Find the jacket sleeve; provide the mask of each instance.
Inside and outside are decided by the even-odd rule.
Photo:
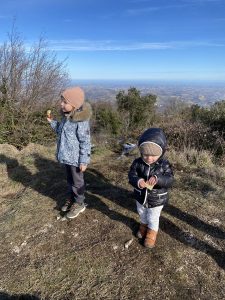
[[[162,188],[167,188],[171,187],[174,180],[174,177],[172,169],[170,163],[167,161],[165,161],[162,166],[162,172],[156,172],[156,174],[154,174],[157,178],[157,186],[161,187]]]
[[[137,173],[137,168],[138,164],[137,160],[134,160],[130,168],[128,175],[129,183],[135,188],[139,188],[138,183],[140,179],[143,179],[139,177]]]
[[[79,142],[79,164],[82,164],[87,165],[90,161],[91,148],[90,135],[90,130],[89,121],[84,121],[82,122],[78,122],[77,133],[77,138]]]
[[[58,134],[58,130],[59,128],[60,122],[56,121],[57,120],[52,120],[50,123],[50,125],[54,131]]]

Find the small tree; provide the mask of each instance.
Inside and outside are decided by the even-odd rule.
[[[132,129],[149,126],[153,121],[155,117],[155,112],[156,96],[149,94],[142,96],[140,95],[140,91],[133,87],[133,88],[128,89],[127,95],[124,90],[119,92],[116,97],[117,101],[118,110],[121,115],[121,120],[123,121],[124,129],[125,133]]]
[[[115,135],[119,133],[121,127],[121,123],[119,115],[117,111],[113,105],[109,102],[99,102],[92,105],[93,109],[93,118],[92,122],[94,123],[93,126],[95,132],[102,131],[102,130],[108,133]]]

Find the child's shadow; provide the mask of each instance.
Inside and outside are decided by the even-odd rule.
[[[45,196],[50,197],[55,201],[58,206],[62,205],[62,194],[65,194],[65,188],[63,182],[65,176],[64,171],[61,165],[51,160],[46,159],[39,156],[35,154],[30,157],[34,160],[34,164],[37,170],[33,175],[32,171],[22,164],[19,163],[17,159],[6,156],[2,154],[0,156],[0,162],[6,163],[8,177],[12,180],[21,183],[25,188],[31,188],[36,191]],[[12,197],[13,195],[9,195]],[[18,195],[14,195],[16,197]]]
[[[128,190],[118,186],[113,185],[110,181],[99,172],[92,168],[88,168],[85,174],[86,181],[87,185],[87,196],[86,201],[89,207],[96,209],[100,211],[112,219],[123,223],[127,226],[130,227],[134,235],[136,233],[139,224],[132,218],[117,211],[113,210],[113,209],[109,203],[109,207],[101,198],[109,199],[112,203],[136,213],[136,208],[135,203],[132,199],[132,195]]]
[[[14,295],[10,295],[4,292],[0,292],[0,300],[37,300],[41,299],[39,297],[27,294]]]
[[[198,218],[197,217],[190,214],[182,211],[178,208],[173,205],[169,204],[164,207],[164,211],[165,211],[172,216],[173,216],[183,221],[201,231],[207,233],[205,234],[210,235],[213,237],[221,239],[225,239],[225,232],[218,227],[219,226],[214,226],[203,221]]]
[[[34,175],[24,166],[19,164],[16,159],[9,158],[4,155],[0,155],[0,161],[6,162],[8,175],[13,180],[22,183],[25,187],[29,187],[37,191],[44,196],[51,197],[56,203],[59,208],[62,204],[62,200],[64,200],[66,196],[66,185],[64,168],[56,162],[49,160],[38,155],[34,155],[34,161],[37,171]],[[138,224],[134,219],[124,215],[109,208],[100,198],[103,197],[122,207],[131,211],[136,212],[135,202],[131,200],[133,195],[125,189],[111,184],[109,180],[105,178],[102,174],[93,168],[89,168],[85,173],[86,181],[88,185],[87,200],[89,207],[94,208],[105,214],[110,218],[121,222],[127,225],[134,232],[137,230]],[[185,232],[162,215],[160,228],[167,234],[186,245],[193,247],[193,248],[209,254],[217,263],[220,267],[225,269],[225,253],[206,243],[194,237],[190,243],[185,236]],[[218,238],[224,238],[225,233],[217,227],[207,224],[195,217],[181,211],[177,208],[169,204],[165,209],[167,213],[184,221],[200,230],[203,230],[213,235]]]
[[[36,168],[35,175],[25,166],[19,163],[16,159],[7,157],[4,155],[0,155],[0,162],[6,163],[8,176],[12,180],[23,184],[25,188],[29,187],[43,195],[50,198],[55,201],[56,204],[55,209],[59,210],[69,195],[67,188],[66,175],[64,166],[52,160],[47,159],[36,154],[31,157],[34,159],[34,164]],[[126,208],[130,208],[133,212],[135,209],[134,202],[130,201],[131,197],[127,190],[114,186],[100,174],[95,174],[92,169],[85,171],[85,179],[88,188],[86,201],[88,205],[87,208],[93,208],[98,210],[112,219],[123,223],[127,226],[130,227],[133,233],[137,231],[138,223],[133,218],[124,215],[112,209],[99,198],[104,197],[114,202]]]
[[[162,230],[173,238],[182,243],[197,250],[207,254],[209,255],[215,260],[219,267],[225,269],[225,254],[223,251],[219,250],[212,246],[191,235],[188,234],[181,229],[179,227],[163,216],[161,216],[161,228]]]

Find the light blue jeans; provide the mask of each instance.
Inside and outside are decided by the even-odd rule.
[[[149,229],[151,229],[155,231],[158,231],[159,227],[159,220],[161,212],[163,208],[163,205],[152,208],[147,208],[142,205],[137,201],[136,200],[137,210],[137,211],[140,217],[140,222],[143,224],[147,224]]]

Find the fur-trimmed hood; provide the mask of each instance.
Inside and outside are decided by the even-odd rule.
[[[92,110],[91,105],[87,102],[85,102],[82,107],[82,109],[75,110],[71,112],[68,116],[72,122],[77,122],[86,121],[90,119],[92,115]]]

